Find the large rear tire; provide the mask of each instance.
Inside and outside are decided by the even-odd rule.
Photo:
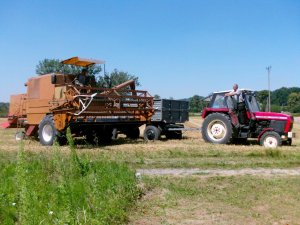
[[[231,122],[229,118],[226,114],[218,113],[214,113],[209,115],[204,119],[202,127],[202,134],[203,138],[206,142],[220,144],[228,144],[232,136],[232,127]]]
[[[260,141],[260,145],[261,145],[267,148],[274,148],[278,147],[282,145],[282,141],[280,135],[277,133],[273,131],[267,131],[261,136]]]

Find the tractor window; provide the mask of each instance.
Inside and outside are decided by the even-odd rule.
[[[234,97],[225,97],[227,104],[228,108],[231,109],[235,109],[237,105],[237,102]]]
[[[255,96],[250,95],[246,95],[245,97],[250,111],[253,112],[258,112],[260,111],[259,106],[256,100]]]
[[[214,108],[227,108],[224,96],[224,94],[217,94],[214,99],[213,103],[211,107]]]

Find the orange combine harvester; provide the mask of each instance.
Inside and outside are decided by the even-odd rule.
[[[153,105],[153,98],[148,92],[135,89],[135,82],[131,80],[109,89],[97,87],[94,76],[90,76],[85,74],[69,74],[53,73],[31,78],[25,83],[27,90],[26,94],[11,95],[8,121],[1,125],[4,127],[15,127],[26,128],[16,134],[16,140],[27,136],[33,136],[37,137],[42,145],[52,145],[55,140],[62,144],[66,141],[66,128],[70,127],[73,136],[86,137],[86,139],[92,142],[107,142],[111,140],[113,136],[113,130],[116,129],[121,132],[132,138],[139,138],[139,127],[143,124],[149,123],[154,112]],[[78,66],[85,68],[95,64],[103,64],[104,61],[74,57],[63,61],[60,63]]]

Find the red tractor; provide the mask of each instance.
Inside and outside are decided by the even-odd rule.
[[[248,90],[242,90],[240,94],[242,96],[225,96],[230,91],[219,92],[215,92],[207,98],[209,102],[207,107],[203,110],[202,116],[204,120],[201,129],[203,138],[206,142],[222,144],[243,142],[250,138],[256,138],[260,144],[266,147],[272,148],[283,145],[292,145],[292,138],[296,136],[292,131],[294,121],[293,116],[284,113],[264,112],[260,111],[258,102],[256,100],[255,92]],[[241,98],[243,101],[239,102]]]

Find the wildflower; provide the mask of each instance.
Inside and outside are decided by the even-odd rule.
[[[137,172],[135,175],[137,179],[141,179],[141,173]]]
[[[52,215],[54,212],[53,211],[49,211],[49,215]]]
[[[14,202],[13,201],[12,206],[15,206],[17,204]]]

